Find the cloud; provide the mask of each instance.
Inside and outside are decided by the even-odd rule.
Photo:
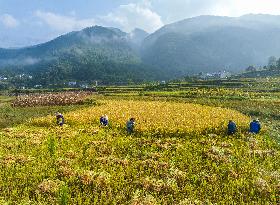
[[[80,30],[86,27],[94,26],[96,24],[95,19],[78,19],[74,16],[66,16],[57,14],[50,12],[46,12],[38,10],[35,13],[35,15],[39,18],[51,28],[54,30],[64,32],[69,32],[75,30]]]
[[[224,2],[228,2],[230,0],[171,0],[173,1],[167,0],[150,0],[151,6],[156,9],[158,13],[162,16],[163,21],[166,23],[172,23],[179,20],[200,15],[213,14],[213,10],[217,10],[217,6],[225,4]]]
[[[103,25],[118,27],[127,32],[132,30],[135,28],[140,28],[145,30],[149,32],[152,32],[158,29],[164,25],[162,21],[160,16],[155,12],[154,12],[151,7],[151,3],[149,0],[145,0],[138,3],[132,3],[124,5],[121,5],[113,11],[108,14],[104,16],[99,17],[99,19]]]
[[[239,16],[250,13],[259,13],[280,15],[280,0],[126,0],[112,1],[114,4],[109,4],[104,1],[93,0],[86,6],[77,6],[72,0],[59,4],[35,4],[26,2],[26,9],[16,14],[17,8],[11,3],[10,7],[14,9],[12,14],[10,10],[0,14],[0,45],[5,47],[14,46],[31,45],[40,42],[44,42],[65,33],[75,30],[80,30],[86,27],[96,25],[116,27],[128,32],[137,27],[141,28],[149,32],[153,32],[165,24],[172,23],[183,19],[201,15]],[[47,8],[58,9],[63,13],[56,13],[52,12]],[[88,17],[81,17],[84,15],[90,15],[90,12],[92,15]],[[33,10],[33,15],[30,15],[30,10]],[[42,10],[37,11],[39,5]],[[20,2],[20,0],[15,0],[15,2]],[[121,4],[117,2],[126,2]],[[22,17],[19,19],[19,14]]]
[[[5,27],[10,28],[15,28],[20,24],[18,20],[13,17],[12,15],[8,14],[4,14],[0,16],[0,21]]]
[[[150,0],[149,2],[153,8],[156,8],[157,13],[162,16],[163,21],[166,23],[170,23],[187,18],[196,16],[201,15],[207,15],[230,16],[239,16],[250,13],[258,13],[279,15],[280,13],[279,8],[280,4],[279,0],[217,0],[157,0]]]
[[[25,65],[33,65],[41,61],[41,59],[37,58],[29,57],[25,57],[27,58],[23,59],[21,63]]]
[[[241,0],[228,0],[227,4],[224,2],[221,9],[226,8],[226,12],[224,12],[225,15],[234,16],[238,16],[250,13],[257,13],[270,14],[279,15],[280,13],[280,12],[279,8],[280,4],[279,0],[245,0],[247,1]],[[223,11],[219,10],[217,11],[223,13],[221,12]]]

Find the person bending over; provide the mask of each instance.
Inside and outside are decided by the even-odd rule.
[[[102,116],[100,118],[100,124],[103,126],[108,126],[109,124],[108,116],[106,115]]]
[[[234,135],[237,131],[237,126],[235,122],[231,120],[230,120],[228,124],[228,135]]]
[[[130,119],[126,124],[127,132],[130,134],[134,132],[135,122],[135,118],[130,118]]]
[[[56,119],[57,123],[59,126],[63,126],[65,121],[64,118],[64,117],[60,112],[56,112]]]

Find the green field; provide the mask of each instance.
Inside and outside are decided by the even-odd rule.
[[[89,97],[88,104],[67,106],[14,108],[10,105],[14,97],[1,96],[0,101],[0,204],[138,204],[171,204],[181,205],[194,204],[280,204],[280,131],[280,79],[273,79],[250,79],[215,81],[198,81],[148,85],[113,87],[99,87],[97,93]],[[263,126],[262,132],[256,136],[247,132],[250,118],[259,118]],[[239,132],[233,136],[226,136],[226,122],[232,118],[238,122]],[[131,115],[136,116],[136,131],[131,135],[125,132],[125,122]],[[54,112],[58,110],[65,114],[66,124],[63,128],[55,126]],[[109,114],[110,127],[100,127],[98,121],[101,114]],[[181,120],[183,125],[179,125]]]

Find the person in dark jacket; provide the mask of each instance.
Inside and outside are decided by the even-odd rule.
[[[106,115],[102,116],[100,118],[100,124],[103,126],[108,126],[109,124],[108,116]]]
[[[126,124],[127,132],[130,134],[134,132],[135,122],[135,118],[130,118],[130,119]]]
[[[237,127],[236,123],[231,120],[230,120],[228,124],[228,135],[234,135],[237,131]]]
[[[64,124],[64,120],[65,122],[64,117],[61,113],[57,112],[56,115],[56,119],[57,123],[59,126],[63,126]]]
[[[261,125],[258,119],[254,120],[250,123],[250,128],[249,132],[254,134],[258,134],[259,133],[261,129]]]

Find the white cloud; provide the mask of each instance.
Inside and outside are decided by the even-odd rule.
[[[57,31],[65,32],[69,32],[74,30],[78,30],[82,29],[86,27],[94,26],[96,23],[95,24],[95,19],[78,19],[74,16],[65,16],[57,14],[50,12],[44,12],[39,10],[35,12],[35,15],[38,17],[51,28]]]
[[[92,9],[92,5],[89,4],[88,8],[83,8],[75,7],[75,10],[64,11],[64,13],[54,13],[47,10],[35,10],[33,15],[29,17],[29,11],[26,11],[24,16],[20,19],[15,19],[16,13],[0,13],[0,28],[2,32],[0,32],[0,46],[15,46],[28,45],[49,40],[62,34],[75,30],[79,30],[91,26],[96,25],[116,27],[128,32],[137,27],[141,28],[149,32],[153,32],[165,24],[175,22],[183,19],[200,15],[211,15],[234,16],[239,16],[250,13],[258,13],[280,15],[280,0],[123,0],[119,2],[129,2],[124,5],[120,5],[113,9],[105,3],[100,10],[95,11],[101,13],[93,13],[91,17],[83,18],[81,14],[89,13]],[[70,4],[72,2],[65,2]]]
[[[13,17],[12,15],[8,14],[4,14],[0,16],[0,22],[6,27],[10,28],[14,28],[18,26],[20,24],[18,20]]]
[[[270,14],[279,15],[280,13],[280,12],[279,8],[280,4],[279,0],[245,0],[247,1],[241,0],[228,0],[228,3],[224,2],[224,4],[220,7],[223,8],[221,9],[226,8],[227,12],[223,13],[226,15],[233,16],[238,16],[250,13],[257,13]],[[222,13],[222,11],[218,9],[217,13]]]
[[[279,11],[280,4],[280,0],[171,0],[150,0],[149,2],[153,8],[156,8],[157,13],[162,16],[165,23],[169,23],[187,18],[196,16],[201,15],[209,15],[232,16],[239,16],[250,13],[258,13],[269,14],[280,15],[280,9]]]
[[[100,21],[107,26],[111,26],[118,27],[127,32],[132,30],[135,28],[140,28],[145,30],[149,32],[152,32],[158,29],[164,25],[162,21],[160,16],[155,12],[152,10],[150,1],[148,0],[144,0],[139,3],[132,3],[125,5],[121,5],[112,12],[111,11],[108,15],[99,17]]]

